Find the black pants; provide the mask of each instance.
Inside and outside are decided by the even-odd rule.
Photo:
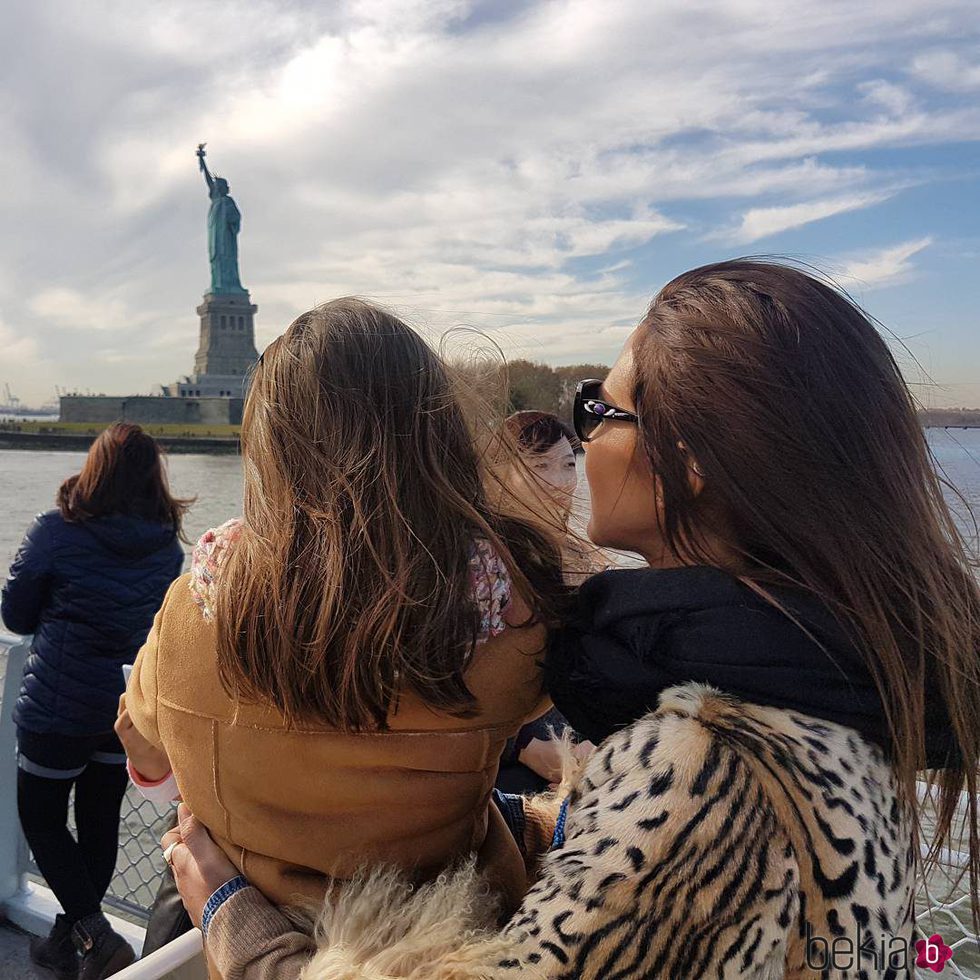
[[[84,737],[38,734],[19,730],[18,811],[22,828],[40,871],[71,923],[98,911],[114,872],[118,847],[121,804],[128,783],[124,752],[115,734]],[[68,830],[69,793],[75,788],[74,809],[77,839]]]

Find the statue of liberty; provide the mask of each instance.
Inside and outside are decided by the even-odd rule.
[[[229,186],[226,179],[210,174],[205,162],[205,143],[198,145],[197,156],[208,187],[211,202],[208,214],[208,245],[211,273],[210,293],[214,294],[247,293],[240,281],[238,267],[237,237],[241,226],[241,214],[233,199],[229,195]]]

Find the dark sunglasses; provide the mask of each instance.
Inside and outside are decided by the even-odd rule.
[[[587,443],[600,424],[606,420],[619,420],[635,424],[639,421],[636,414],[622,409],[599,397],[602,380],[590,379],[578,382],[573,407],[573,423],[576,434],[582,443]]]

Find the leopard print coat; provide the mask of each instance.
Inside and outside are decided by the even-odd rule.
[[[589,762],[571,795],[564,845],[546,855],[540,877],[506,931],[513,941],[512,971],[531,965],[550,978],[770,978],[902,976],[911,937],[914,864],[907,821],[902,819],[890,769],[879,750],[848,729],[778,709],[739,703],[707,687],[690,683],[664,692],[658,710],[605,742]]]
[[[909,976],[914,866],[908,821],[900,808],[890,769],[881,751],[849,729],[781,709],[742,704],[705,685],[687,684],[664,691],[657,710],[604,742],[577,776],[570,796],[564,843],[543,856],[537,881],[503,932],[489,932],[475,874],[448,876],[407,899],[399,919],[378,897],[392,898],[390,885],[335,906],[304,980],[344,977],[508,978],[516,976],[565,980],[637,980],[641,978],[741,978],[747,980],[896,977]],[[437,951],[431,946],[434,922],[445,931]],[[369,955],[373,936],[385,937],[375,952],[385,964]],[[393,936],[390,923],[407,920],[409,925]]]

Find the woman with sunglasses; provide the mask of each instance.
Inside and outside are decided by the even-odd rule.
[[[305,980],[341,975],[578,978],[904,976],[911,974],[913,893],[923,843],[938,849],[948,839],[960,792],[965,789],[972,907],[977,910],[977,765],[980,752],[980,594],[900,370],[870,319],[834,288],[795,268],[757,260],[739,260],[688,271],[659,292],[605,381],[582,384],[574,412],[593,500],[589,533],[595,544],[636,552],[649,567],[603,572],[581,586],[576,613],[550,641],[545,672],[556,706],[598,749],[571,782],[535,883],[502,934],[478,897],[479,880],[465,872],[410,894],[395,878],[371,879],[325,913],[322,944],[303,974]],[[200,828],[185,814],[184,897],[223,883]],[[244,922],[232,900],[211,919],[208,944],[232,945],[237,930],[289,935],[285,919]],[[921,778],[936,786],[938,819],[925,835],[917,787]]]

